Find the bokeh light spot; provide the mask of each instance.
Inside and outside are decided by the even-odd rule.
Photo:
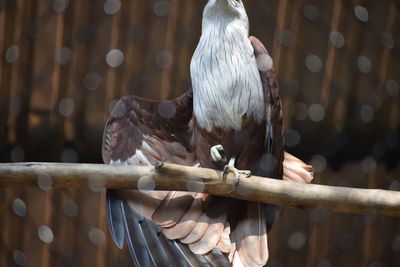
[[[367,9],[365,7],[358,5],[354,7],[354,11],[355,15],[359,20],[363,22],[367,22],[369,18],[369,14]]]
[[[59,48],[56,50],[56,55],[55,59],[56,63],[60,64],[61,65],[66,65],[69,63],[72,56],[72,50],[68,47],[64,46]]]
[[[289,129],[285,134],[284,136],[285,144],[288,147],[293,147],[297,146],[300,142],[300,135],[298,131],[291,129]]]
[[[290,249],[296,250],[300,249],[305,245],[306,239],[305,235],[301,232],[295,232],[289,237],[288,241],[288,245]]]
[[[360,110],[360,115],[361,119],[364,123],[368,123],[372,121],[374,118],[375,112],[373,108],[369,105],[362,105],[361,109]]]
[[[68,6],[69,2],[69,0],[54,0],[53,5],[53,9],[56,13],[60,13],[64,11],[65,11]]]
[[[139,191],[151,191],[155,190],[156,186],[156,184],[153,178],[149,176],[144,176],[140,178],[137,184]]]
[[[165,16],[169,15],[171,8],[170,3],[168,1],[162,0],[160,1],[158,1],[154,4],[153,9],[154,13],[158,16]]]
[[[27,214],[27,207],[25,203],[22,199],[18,198],[14,200],[12,204],[12,208],[15,214],[20,217],[25,217]]]
[[[15,146],[11,151],[10,155],[13,162],[23,162],[25,158],[25,153],[22,147],[18,146]]]
[[[376,161],[373,157],[369,156],[368,156],[364,158],[361,163],[361,167],[364,173],[367,174],[375,170],[376,166]]]
[[[88,180],[88,186],[90,190],[96,193],[100,193],[105,191],[105,183],[104,179],[101,178],[103,177],[95,176],[90,176]]]
[[[124,57],[123,53],[119,50],[117,49],[113,49],[107,53],[106,60],[107,63],[110,67],[115,68],[119,67],[123,62],[124,61]]]
[[[294,43],[294,36],[292,31],[288,30],[284,30],[280,32],[279,37],[279,41],[283,46],[287,47],[291,47]]]
[[[303,6],[303,13],[306,18],[312,21],[315,21],[319,19],[320,15],[319,9],[314,5],[310,4]]]
[[[73,99],[69,98],[64,98],[60,100],[58,107],[59,113],[65,117],[67,117],[71,116],[74,111],[75,107],[75,104]]]
[[[158,112],[161,117],[165,119],[169,119],[175,116],[176,114],[176,105],[172,102],[161,102],[158,106]]]
[[[8,47],[5,53],[5,58],[8,63],[13,63],[18,59],[19,55],[19,47],[17,45],[13,45],[9,47]]]
[[[118,101],[115,105],[112,111],[112,113],[113,117],[117,118],[121,118],[126,115],[127,111],[127,107],[125,103],[122,101]]]
[[[396,80],[392,79],[388,79],[386,83],[386,88],[388,95],[394,97],[398,96],[399,90],[399,85]]]
[[[371,71],[372,67],[372,63],[370,59],[366,56],[359,56],[357,59],[357,66],[360,71],[361,72],[365,74],[369,73]]]
[[[65,215],[71,218],[73,218],[77,216],[79,212],[79,208],[75,201],[70,199],[66,199],[63,204],[63,211]]]
[[[89,72],[91,73],[88,73],[84,76],[83,83],[86,88],[90,90],[94,90],[98,88],[100,86],[102,78],[101,77],[98,73],[94,72]]]
[[[400,235],[398,235],[393,239],[392,244],[392,250],[396,252],[400,252]]]
[[[333,46],[335,46],[337,48],[341,48],[343,47],[345,43],[345,39],[342,33],[341,33],[337,31],[332,31],[329,36],[329,39]]]
[[[108,15],[111,15],[116,13],[120,10],[121,4],[122,3],[118,0],[107,0],[104,4],[103,8],[104,12]]]
[[[308,54],[305,60],[305,64],[307,68],[310,72],[317,73],[321,71],[322,67],[322,60],[316,55],[310,54],[309,56]]]
[[[43,174],[39,174],[37,180],[38,185],[43,191],[47,191],[51,189],[53,184],[53,182],[51,176],[45,173],[41,173]]]
[[[104,233],[101,229],[97,228],[92,228],[89,230],[88,237],[89,239],[92,244],[99,247],[100,246],[104,245],[106,240],[106,237]]]
[[[43,225],[39,227],[38,231],[38,235],[39,237],[43,242],[48,244],[52,242],[54,238],[54,236],[52,230],[47,226]]]
[[[156,57],[156,62],[157,66],[163,69],[166,69],[170,67],[173,63],[173,57],[171,53],[167,51],[162,51],[158,53]]]
[[[322,105],[318,104],[314,104],[309,107],[308,114],[311,120],[315,122],[319,122],[323,120],[325,116],[325,110]]]
[[[324,156],[317,154],[312,157],[311,162],[310,162],[313,167],[315,172],[320,173],[324,171],[326,167],[327,163],[327,162]]]
[[[21,266],[27,266],[28,262],[26,255],[22,251],[18,250],[14,250],[13,253],[13,259],[16,265]]]
[[[392,49],[394,47],[395,41],[392,34],[390,33],[382,32],[381,36],[381,40],[383,47],[385,47],[387,49]]]

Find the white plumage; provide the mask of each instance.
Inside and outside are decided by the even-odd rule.
[[[248,38],[249,26],[247,14],[241,1],[231,0],[210,0],[204,10],[203,17],[201,38],[193,56],[190,67],[194,97],[194,113],[200,126],[210,132],[215,126],[227,130],[240,130],[242,125],[242,116],[252,117],[259,124],[265,117],[265,106],[263,97],[262,86],[257,63],[252,46]]]

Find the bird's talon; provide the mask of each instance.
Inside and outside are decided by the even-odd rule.
[[[251,171],[247,170],[239,170],[234,167],[233,165],[234,164],[229,164],[225,166],[223,172],[223,179],[227,179],[226,178],[229,172],[232,172],[234,176],[234,183],[236,187],[239,184],[240,180],[240,174],[242,174],[246,176],[246,178],[250,177],[251,175]],[[231,163],[231,161],[229,162]]]
[[[212,160],[215,162],[227,162],[224,150],[222,146],[223,145],[217,145],[212,147],[211,147],[210,151]]]
[[[156,170],[157,169],[161,169],[164,165],[164,162],[160,161],[157,161],[155,165]]]
[[[252,172],[249,170],[239,170],[239,173],[245,175],[246,177],[247,178],[248,178],[252,176]]]

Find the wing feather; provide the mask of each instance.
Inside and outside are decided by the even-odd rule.
[[[209,225],[210,220],[209,216],[205,213],[203,212],[199,219],[198,219],[197,223],[193,229],[189,234],[189,235],[182,239],[180,241],[185,244],[190,244],[196,242],[201,239],[202,235],[203,236],[207,229]]]
[[[195,193],[181,192],[174,191],[168,193],[168,194],[156,209],[152,216],[152,220],[161,227],[165,228],[172,227],[178,223],[188,210],[194,199]]]
[[[206,194],[183,192],[153,192],[130,190],[107,191],[107,215],[112,238],[121,249],[125,238],[135,266],[162,266],[166,259],[174,266],[226,266],[230,264],[246,266],[257,266],[265,263],[268,257],[267,228],[267,217],[273,218],[274,209],[266,209],[264,205],[256,203],[242,204],[244,212],[231,210],[227,199],[220,199],[219,204],[211,200],[218,198]],[[192,134],[189,126],[192,115],[192,92],[188,91],[181,97],[171,101],[154,101],[132,96],[124,97],[117,103],[108,121],[104,132],[102,151],[104,162],[114,164],[153,165],[160,161],[192,166],[197,162],[196,156],[190,145]],[[312,168],[287,153],[284,160],[282,129],[282,108],[279,96],[274,69],[259,70],[263,84],[265,101],[273,108],[267,111],[268,122],[264,147],[265,153],[272,156],[267,163],[267,173],[256,174],[308,183],[312,180]],[[268,54],[263,45],[257,39],[250,37],[256,56]]]
[[[224,230],[224,226],[226,221],[226,216],[227,215],[223,214],[222,215],[215,219],[211,219],[209,223],[208,227],[201,238],[201,239],[196,242],[190,244],[189,247],[194,253],[199,254],[205,254],[209,252],[216,247],[219,241]]]
[[[202,202],[200,198],[196,197],[195,198],[192,202],[191,205],[188,210],[178,223],[172,227],[168,228],[163,228],[163,233],[170,239],[180,239],[186,237],[193,229],[197,223],[198,220],[201,215],[202,211]]]
[[[106,200],[107,214],[107,218],[110,230],[111,235],[114,241],[118,248],[122,249],[123,247],[125,236],[124,228],[123,207],[123,202],[116,196],[114,191],[108,189]]]

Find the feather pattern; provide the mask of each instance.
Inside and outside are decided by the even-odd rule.
[[[108,164],[152,165],[160,161],[192,166],[214,167],[210,157],[210,146],[223,143],[227,157],[236,157],[236,167],[253,170],[253,174],[309,183],[312,179],[312,168],[289,154],[283,152],[282,123],[282,108],[272,61],[262,43],[253,37],[248,38],[248,20],[242,4],[235,9],[237,1],[225,0],[210,0],[204,12],[203,35],[191,65],[195,94],[190,90],[180,97],[170,101],[154,101],[132,96],[123,97],[116,105],[107,123],[104,133],[102,150],[104,162]],[[125,190],[107,191],[107,216],[112,238],[120,249],[126,241],[134,264],[138,266],[163,266],[167,264],[175,266],[263,266],[268,258],[267,232],[273,221],[277,210],[275,206],[216,197],[203,193]],[[206,27],[221,20],[223,27],[217,29]],[[222,4],[224,13],[217,9]],[[217,40],[211,46],[207,43],[213,40]],[[215,12],[220,12],[221,16],[216,16]]]
[[[108,189],[106,199],[107,217],[108,223],[110,230],[111,235],[114,241],[118,248],[122,249],[123,247],[125,237],[124,226],[123,221],[124,223],[123,212],[123,202],[116,196],[114,191]]]

